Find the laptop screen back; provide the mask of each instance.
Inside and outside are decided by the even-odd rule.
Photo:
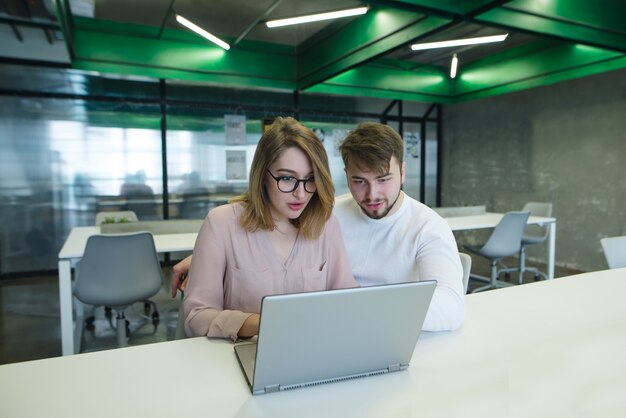
[[[262,393],[299,387],[404,369],[408,366],[436,285],[435,281],[422,281],[358,288],[268,296],[263,299],[259,334],[254,365],[253,393]]]

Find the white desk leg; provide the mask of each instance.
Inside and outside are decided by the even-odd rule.
[[[59,260],[58,264],[59,276],[59,295],[60,309],[61,327],[62,349],[62,355],[67,355],[74,354],[74,342],[72,302],[71,265],[71,260]]]
[[[555,257],[555,251],[556,229],[556,222],[549,223],[548,247],[548,279],[554,279]]]

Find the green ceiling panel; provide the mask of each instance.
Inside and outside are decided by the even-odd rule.
[[[450,20],[394,10],[375,10],[356,20],[342,31],[299,54],[298,60],[299,88],[304,89],[371,59],[410,42],[416,38],[449,23]]]
[[[510,8],[556,19],[566,20],[572,23],[595,28],[597,29],[602,28],[624,33],[626,29],[626,2],[623,0],[514,0],[504,4],[504,7]]]
[[[472,63],[466,67],[461,67],[458,78],[455,83],[454,96],[459,98],[465,95],[483,91],[490,91],[492,95],[497,90],[501,94],[505,92],[518,91],[522,86],[547,79],[560,81],[581,76],[577,74],[595,73],[593,67],[603,68],[610,61],[614,61],[613,66],[626,62],[626,58],[621,54],[584,45],[553,44],[546,49],[542,43],[538,43],[535,52],[519,54],[516,58],[507,59],[497,62],[497,56],[490,59]],[[529,47],[523,47],[524,52],[528,51]]]
[[[508,26],[509,27],[570,40],[579,43],[598,46],[626,52],[626,31],[617,32],[602,30],[596,27],[578,24],[574,22],[565,21],[547,16],[540,16],[533,14],[528,14],[515,9],[502,9],[492,10],[486,13],[480,15],[477,19],[483,22]]]
[[[562,71],[535,77],[527,80],[520,80],[514,83],[498,86],[492,86],[488,88],[464,94],[455,95],[455,102],[462,102],[490,97],[502,94],[506,94],[531,88],[540,87],[572,79],[589,76],[615,70],[626,68],[626,57],[620,57],[579,67],[567,69]]]
[[[372,97],[444,103],[452,103],[507,93],[607,71],[626,67],[626,58],[621,54],[584,45],[565,45],[552,42],[539,42],[533,45],[526,45],[515,50],[474,63],[465,67],[461,66],[459,76],[453,81],[439,70],[420,68],[420,72],[389,68],[372,64],[348,71],[306,91],[335,94],[355,94]]]
[[[343,94],[347,91],[354,91],[367,92],[367,96],[398,99],[412,97],[412,100],[418,100],[432,102],[444,102],[448,100],[450,95],[450,86],[449,77],[438,69],[421,67],[419,72],[395,69],[374,65],[366,65],[346,72],[308,90],[310,92],[321,92]]]
[[[106,31],[109,22],[105,22],[88,19],[81,19],[81,23],[73,32],[74,66],[78,68],[138,75],[160,78],[173,78],[217,83],[227,80],[232,80],[228,84],[277,88],[295,90],[295,55],[283,52],[272,54],[266,50],[262,51],[245,48],[227,51],[206,42],[183,42],[166,37],[159,39],[152,36],[137,36],[124,33],[120,28],[129,26],[129,33],[137,33],[136,25],[127,25],[113,24],[114,31]],[[91,20],[93,27],[86,25]],[[117,46],[124,45],[123,49]]]
[[[492,96],[626,67],[626,0],[439,0],[372,0],[370,12],[343,26],[333,26],[326,36],[318,35],[296,48],[290,46],[243,40],[227,52],[184,29],[166,29],[161,33],[160,28],[70,16],[68,0],[57,0],[57,12],[72,60],[73,67],[86,70],[149,77],[193,81],[216,86],[310,92],[442,103],[450,103]],[[386,54],[425,36],[462,21],[534,33],[545,40],[505,51],[464,65],[462,51],[459,76],[451,81],[442,68],[423,66],[413,69],[415,62],[385,58]]]
[[[139,65],[88,61],[80,60],[73,61],[73,68],[89,71],[94,71],[113,74],[134,75],[139,75],[143,77],[147,77],[200,82],[214,86],[222,86],[234,88],[240,87],[270,89],[292,91],[295,89],[295,84],[288,82],[277,82],[276,80],[261,78],[255,78],[216,73],[212,74],[201,72],[197,72]]]
[[[494,0],[439,0],[435,1],[431,0],[399,0],[394,3],[398,3],[436,10],[452,14],[463,15],[483,7],[487,7],[492,4],[502,3]],[[378,3],[375,0],[374,3]],[[390,3],[389,1],[385,3]]]

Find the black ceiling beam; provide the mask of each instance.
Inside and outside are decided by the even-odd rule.
[[[22,26],[53,30],[60,30],[60,25],[55,22],[51,21],[41,20],[37,19],[33,19],[33,20],[15,17],[10,17],[0,16],[0,23],[5,23],[5,24]]]
[[[33,13],[28,1],[24,0],[21,0],[22,5],[23,4],[26,16],[25,17],[29,19],[32,19],[33,17]]]
[[[14,34],[15,35],[19,42],[23,42],[23,38],[20,31],[19,30],[15,24],[10,24],[10,28],[11,27]]]
[[[168,20],[170,15],[173,11],[173,5],[175,1],[176,0],[170,0],[170,3],[168,7],[164,17],[161,23],[157,37],[159,40],[161,37]]]
[[[241,35],[239,35],[233,43],[232,46],[235,46],[249,34],[249,32],[268,16],[272,13],[272,12],[283,0],[275,0],[265,11],[265,12],[256,19],[243,31]]]
[[[478,8],[473,10],[470,12],[466,14],[466,18],[472,19],[476,16],[482,14],[491,10],[495,8],[501,7],[505,4],[510,2],[512,0],[495,0]]]

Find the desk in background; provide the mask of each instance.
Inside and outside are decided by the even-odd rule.
[[[477,229],[494,228],[500,221],[504,215],[500,213],[488,213],[483,214],[464,216],[444,217],[453,231],[475,230]],[[541,226],[548,225],[549,230],[547,240],[547,254],[548,268],[547,275],[548,279],[554,279],[555,253],[556,227],[556,218],[550,217],[542,217],[530,216],[527,222],[529,224],[536,224]]]
[[[61,323],[62,355],[76,354],[80,346],[83,328],[83,305],[73,297],[72,286],[72,265],[82,258],[88,238],[92,235],[100,233],[100,227],[73,227],[58,255],[60,313]],[[197,233],[182,233],[153,235],[157,253],[163,253],[181,251],[192,251],[197,237]],[[77,318],[73,318],[73,307],[75,308]]]
[[[626,268],[602,271],[468,295],[466,320],[462,327],[454,332],[422,333],[407,371],[252,397],[230,342],[202,337],[0,366],[0,416],[13,418],[47,416],[68,418],[89,416],[93,418],[117,416],[122,409],[124,416],[176,417],[181,416],[250,417],[477,417],[484,418],[521,417],[542,417],[623,418],[626,414],[626,305],[623,300],[626,293]]]

